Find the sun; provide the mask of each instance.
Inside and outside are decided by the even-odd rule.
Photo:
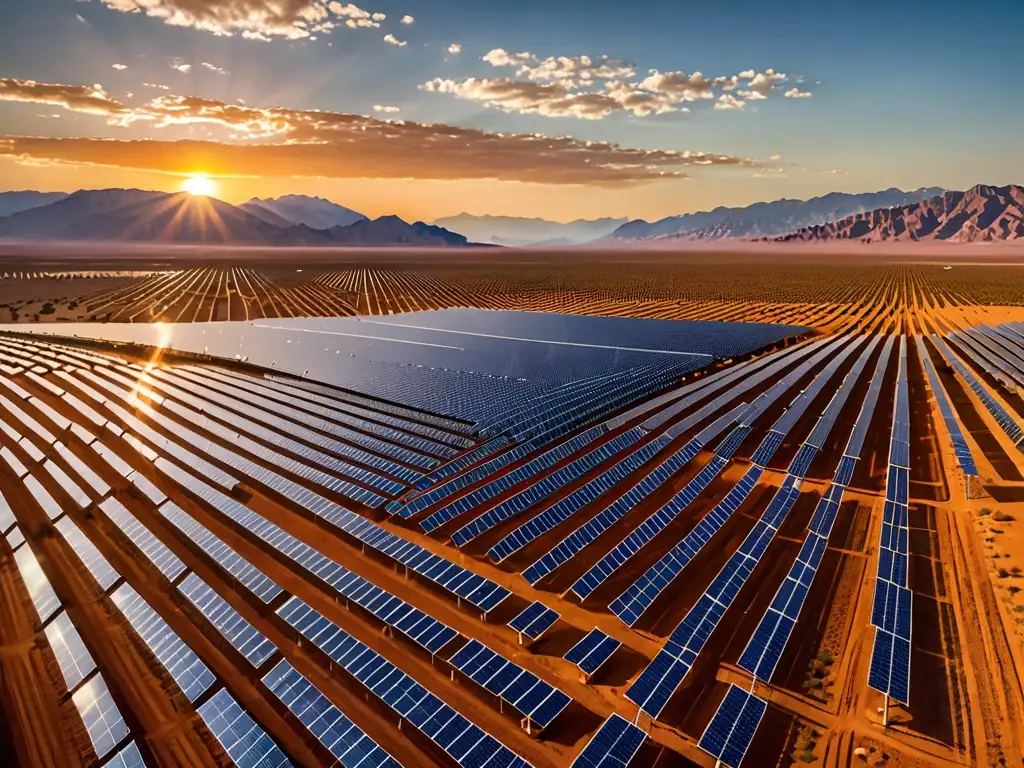
[[[181,189],[193,196],[212,196],[216,191],[216,183],[209,177],[205,175],[195,175],[187,178],[181,183]]]

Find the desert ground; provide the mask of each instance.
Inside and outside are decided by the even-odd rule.
[[[249,321],[263,318],[392,314],[453,306],[626,317],[782,323],[809,328],[813,338],[905,336],[910,399],[909,584],[914,594],[910,705],[891,704],[884,726],[882,696],[866,686],[874,630],[870,623],[897,374],[896,355],[882,363],[883,383],[866,441],[804,608],[771,681],[755,680],[737,662],[797,554],[853,428],[883,346],[875,347],[801,486],[799,498],[680,689],[654,721],[623,696],[749,533],[787,476],[787,467],[858,355],[848,356],[806,410],[738,510],[635,626],[627,627],[607,609],[610,602],[693,529],[743,475],[768,427],[829,362],[817,362],[762,416],[723,472],[652,541],[582,602],[570,589],[578,577],[696,476],[712,457],[710,447],[629,512],[589,548],[533,587],[519,572],[603,509],[593,503],[498,565],[485,554],[501,538],[612,466],[611,458],[460,550],[448,538],[483,510],[471,510],[426,534],[418,525],[436,506],[407,520],[360,506],[331,491],[326,497],[512,591],[512,596],[487,617],[323,521],[260,480],[247,476],[232,497],[308,544],[470,639],[477,639],[571,696],[574,702],[540,735],[523,730],[517,713],[453,669],[444,653],[433,655],[337,595],[248,530],[175,482],[121,436],[89,425],[66,398],[21,372],[8,377],[43,407],[19,403],[37,422],[58,430],[50,411],[86,429],[67,436],[67,446],[156,537],[268,639],[347,716],[403,765],[454,765],[450,758],[297,634],[275,613],[284,598],[266,603],[256,599],[158,511],[153,501],[98,456],[95,439],[269,577],[385,657],[534,766],[568,766],[611,713],[636,722],[649,737],[632,764],[659,767],[716,764],[696,745],[732,682],[770,702],[744,766],[1022,766],[1024,753],[1024,453],[932,340],[962,329],[1024,321],[1024,267],[1019,249],[908,248],[644,250],[227,252],[4,246],[0,251],[0,323]],[[154,765],[227,765],[231,763],[149,648],[133,633],[8,464],[0,460],[0,481],[22,532],[65,609],[94,653],[120,710]],[[262,674],[230,647],[107,517],[75,501],[31,459],[40,450],[74,476],[77,469],[42,442],[32,451],[7,430],[0,440],[38,479],[109,563],[151,604],[298,765],[330,765],[335,759],[277,700],[258,689]],[[15,561],[11,535],[0,544],[0,690],[6,724],[0,742],[24,766],[97,765]],[[980,476],[964,478],[915,342],[920,337],[968,440]],[[623,644],[598,674],[586,680],[561,656],[595,626]],[[1015,385],[956,348],[957,356],[1012,419],[1024,424],[1024,401]],[[175,424],[200,431],[213,466],[231,470],[212,450],[238,448],[216,430],[170,411],[162,423],[136,413],[164,440],[175,438]],[[506,622],[535,600],[559,612],[558,624],[533,644],[521,645]],[[196,360],[152,356],[135,348],[88,344],[82,351],[170,371]],[[57,383],[124,431],[133,427],[91,393],[91,379],[71,368]],[[12,332],[0,334],[7,364],[39,359],[49,341]],[[177,395],[150,382],[135,393],[149,408],[162,408]],[[255,377],[246,367],[203,360],[197,367]],[[607,493],[623,493],[641,476],[633,471]],[[0,422],[18,426],[16,415],[0,401]],[[609,431],[608,441],[639,423],[632,419]],[[488,502],[488,508],[516,494],[514,485]],[[669,443],[677,451],[703,423]],[[150,452],[163,453],[158,440],[140,434]],[[747,398],[767,390],[781,375],[761,383]],[[302,407],[333,402],[321,392]],[[288,476],[310,488],[313,482],[290,470]]]

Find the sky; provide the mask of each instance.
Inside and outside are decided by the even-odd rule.
[[[540,217],[562,221],[609,216],[647,219],[774,199],[928,186],[962,189],[978,184],[1024,183],[1018,128],[1024,120],[1019,74],[1024,64],[1015,0],[996,0],[970,8],[944,0],[921,4],[817,0],[720,0],[708,3],[590,0],[380,0],[31,0],[0,0],[0,190],[129,187],[177,191],[195,175],[211,176],[216,196],[229,202],[288,194],[319,195],[372,216],[390,214],[425,221],[460,213]]]

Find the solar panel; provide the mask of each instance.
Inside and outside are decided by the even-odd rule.
[[[180,638],[154,609],[129,584],[124,584],[111,595],[112,600],[190,701],[194,701],[215,682],[215,676],[198,657]]]
[[[21,546],[16,549],[14,553],[15,562],[41,622],[45,623],[60,607],[60,601],[41,568],[30,546]]]
[[[909,706],[910,652],[910,641],[876,627],[868,680],[868,686],[902,703]]]
[[[63,611],[45,626],[45,633],[66,685],[68,691],[73,690],[96,669],[96,664],[67,613]]]
[[[82,719],[97,757],[102,758],[124,739],[128,736],[128,729],[101,675],[97,673],[74,693],[72,700]]]
[[[566,708],[572,699],[560,690],[511,662],[476,640],[471,641],[454,654],[449,661],[453,667],[460,670],[476,683],[515,708],[540,729],[547,727],[554,718]]]
[[[259,667],[277,651],[276,647],[196,574],[191,572],[178,586],[179,590],[230,643],[241,655],[255,667]]]
[[[572,768],[627,768],[648,736],[645,732],[618,714],[614,714],[606,720],[571,764]]]
[[[317,738],[345,768],[358,766],[362,768],[401,768],[399,763],[349,719],[287,661],[282,659],[263,679],[264,683]]]
[[[110,519],[141,551],[168,580],[174,581],[187,567],[170,549],[147,528],[138,521],[117,499],[111,497],[99,504],[100,508]]]
[[[226,688],[222,688],[196,710],[210,731],[219,742],[235,764],[241,766],[257,766],[261,768],[289,768],[292,764],[270,737],[234,699]]]
[[[725,697],[702,736],[697,746],[731,768],[737,768],[741,765],[767,707],[767,703],[751,693],[744,691],[735,685],[731,685]]]
[[[115,755],[105,764],[104,768],[146,768],[146,766],[136,742],[132,741],[125,747]]]
[[[96,581],[104,592],[119,580],[120,576],[98,549],[69,517],[65,517],[56,522],[55,526]]]
[[[588,677],[593,676],[621,645],[620,641],[610,637],[595,627],[565,654],[564,658],[578,667]]]
[[[525,637],[531,640],[536,640],[559,620],[559,614],[538,601],[530,605],[507,624],[519,634],[520,638]]]

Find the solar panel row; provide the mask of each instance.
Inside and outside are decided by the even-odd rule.
[[[891,352],[896,340],[896,336],[890,335],[886,340],[882,351],[877,361],[870,385],[853,430],[843,454],[858,459],[869,428],[884,380],[884,374],[891,356]]]
[[[621,642],[607,635],[599,629],[594,628],[563,655],[566,660],[576,665],[587,678],[593,676],[600,668],[614,653],[621,646]]]
[[[539,602],[533,602],[507,624],[519,634],[520,638],[525,637],[531,640],[536,640],[559,620],[558,613]]]
[[[956,458],[961,469],[965,476],[978,476],[978,471],[971,451],[965,436],[955,415],[947,394],[940,380],[925,346],[922,336],[916,336],[916,340],[919,356],[923,363],[930,387],[935,397],[946,428],[951,440]]]
[[[738,768],[745,757],[757,728],[767,708],[767,703],[750,692],[744,691],[736,685],[731,685],[725,697],[699,741],[699,747],[730,768]]]
[[[872,616],[872,623],[883,630],[876,632],[868,681],[869,686],[905,704],[909,702],[909,654],[911,593],[906,587],[909,532],[908,525],[909,481],[909,447],[909,419],[908,353],[906,336],[901,336],[890,448],[890,465],[888,471]],[[897,639],[906,644],[906,653],[896,650],[892,633],[898,627],[905,636]]]

